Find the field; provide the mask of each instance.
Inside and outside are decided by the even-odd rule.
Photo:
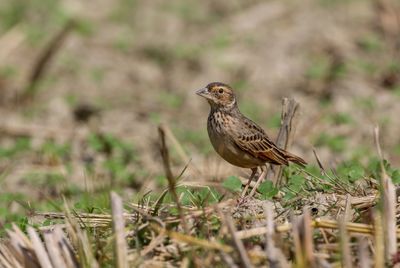
[[[128,0],[108,1],[15,0],[0,2],[0,267],[201,267],[213,265],[219,267],[393,267],[400,263],[397,195],[400,177],[400,3],[395,0],[279,0],[260,1]],[[274,177],[271,171],[255,192],[253,181],[247,198],[240,197],[250,171],[232,166],[215,153],[208,139],[206,124],[209,107],[194,91],[215,80],[229,84],[235,89],[241,111],[262,126],[271,138],[309,162],[305,169],[291,164]],[[283,113],[291,106],[283,98],[294,99],[298,106],[294,115]],[[288,122],[292,128],[280,127]]]

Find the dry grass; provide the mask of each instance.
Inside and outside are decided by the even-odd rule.
[[[400,113],[399,37],[400,4],[392,0],[355,1],[313,0],[196,1],[187,0],[153,1],[27,1],[16,0],[0,6],[0,267],[11,267],[292,267],[385,267],[399,265],[400,211],[398,196],[399,171],[392,167],[400,163],[399,124],[396,115]],[[195,97],[193,90],[211,81],[220,80],[236,87],[240,107],[244,113],[265,127],[281,147],[294,146],[290,149],[311,163],[305,170],[294,167],[270,169],[251,185],[247,199],[239,196],[242,171],[225,164],[212,152],[205,131],[206,105]],[[281,126],[279,131],[279,99],[284,99]],[[375,130],[375,153],[371,131],[377,123],[382,130]],[[223,185],[234,174],[232,189]],[[272,186],[261,182],[264,176],[276,183]],[[285,96],[294,97],[301,106],[300,114],[296,102],[287,100]]]
[[[258,215],[258,219],[250,226],[246,228],[240,223],[241,219],[236,216],[233,222],[227,215],[222,219],[219,231],[205,238],[199,237],[199,232],[193,224],[200,218],[210,218],[221,213],[221,206],[205,207],[201,215],[192,207],[183,207],[185,220],[190,226],[190,234],[182,233],[180,216],[170,216],[166,219],[147,214],[152,208],[140,206],[136,214],[120,214],[117,204],[113,206],[113,215],[73,215],[68,212],[64,214],[47,213],[40,215],[53,219],[63,218],[62,223],[37,229],[28,227],[29,238],[16,226],[7,232],[8,238],[0,247],[1,264],[6,267],[36,267],[39,262],[45,268],[52,262],[53,267],[79,267],[83,265],[98,266],[94,258],[93,246],[89,241],[94,242],[95,237],[88,237],[84,229],[102,230],[111,228],[111,221],[114,228],[108,239],[114,240],[114,254],[108,257],[116,261],[116,267],[127,267],[127,262],[145,265],[157,261],[169,262],[173,265],[184,260],[189,252],[208,255],[208,259],[196,260],[202,265],[222,262],[229,256],[233,262],[241,260],[244,266],[275,264],[286,265],[290,263],[299,267],[309,266],[318,267],[325,263],[335,264],[335,256],[342,255],[346,263],[367,262],[362,256],[371,256],[371,261],[379,266],[379,263],[391,263],[394,255],[390,253],[390,241],[400,239],[400,229],[396,227],[395,234],[390,237],[384,234],[389,231],[387,220],[379,210],[374,210],[374,224],[366,224],[337,220],[326,220],[318,217],[313,219],[307,209],[303,216],[292,216],[290,222],[282,224],[272,224],[277,221],[273,203],[264,202],[266,212]],[[148,232],[150,242],[142,248],[127,246],[126,240],[132,241],[139,230]],[[237,210],[235,202],[224,203],[223,209],[225,214]],[[116,194],[112,194],[113,203],[120,202]],[[342,247],[343,240],[348,241],[348,246]],[[254,205],[255,200],[248,200],[248,205]],[[127,226],[139,226],[134,229]],[[339,231],[343,224],[344,231]],[[128,227],[120,229],[124,225]]]

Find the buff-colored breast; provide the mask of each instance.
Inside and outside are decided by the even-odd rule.
[[[239,167],[246,168],[253,168],[264,164],[266,162],[252,156],[252,155],[242,150],[236,145],[234,141],[234,137],[232,137],[232,133],[234,133],[234,129],[237,125],[234,118],[229,118],[229,116],[216,113],[210,114],[207,126],[208,134],[211,142],[215,150],[223,159],[232,164]]]

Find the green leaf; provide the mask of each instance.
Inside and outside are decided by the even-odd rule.
[[[292,177],[291,175],[289,182],[292,184],[296,185],[300,185],[300,186],[304,184],[305,180],[305,178],[303,176],[299,175],[293,175]]]
[[[289,192],[285,192],[284,199],[286,200],[290,200],[296,197],[296,196],[293,192],[287,191]]]
[[[269,199],[276,195],[278,193],[278,189],[274,187],[272,181],[266,181],[262,183],[261,183],[258,189],[264,199]]]
[[[240,179],[235,176],[230,176],[223,182],[222,186],[227,189],[233,192],[239,192],[241,191],[242,183]]]
[[[302,176],[298,174],[294,174],[290,176],[289,175],[288,186],[291,190],[296,192],[300,192],[305,184],[305,178]]]
[[[88,139],[88,143],[91,148],[98,152],[102,151],[104,146],[103,142],[101,140],[98,136],[99,135],[94,134],[90,134]]]
[[[396,170],[393,171],[391,175],[392,181],[395,184],[399,184],[400,182],[400,171],[396,169]]]
[[[348,173],[349,180],[353,182],[363,177],[364,177],[364,169],[360,166],[356,166],[358,165],[351,167],[351,169]]]
[[[193,195],[188,188],[184,187],[183,186],[182,191],[176,191],[178,192],[182,192],[178,195],[181,196],[180,200],[182,204],[186,206],[193,205],[192,198],[193,200]]]
[[[319,176],[321,176],[321,173],[320,168],[315,165],[310,164],[305,167],[305,169],[306,171],[311,174],[318,177]]]
[[[215,189],[214,188],[210,188],[206,187],[208,188],[204,188],[197,192],[199,194],[202,203],[207,202],[207,204],[217,203],[218,202],[220,197],[221,197],[220,193]]]

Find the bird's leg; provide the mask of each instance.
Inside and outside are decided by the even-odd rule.
[[[252,172],[244,189],[241,194],[241,197],[244,197],[245,196],[251,182],[255,176],[257,172],[258,168],[259,167],[256,167],[251,169]]]
[[[259,177],[255,185],[249,195],[249,197],[252,197],[255,193],[258,187],[265,178],[267,174],[267,170],[268,170],[266,166],[263,166],[259,168],[263,171],[262,172]]]

